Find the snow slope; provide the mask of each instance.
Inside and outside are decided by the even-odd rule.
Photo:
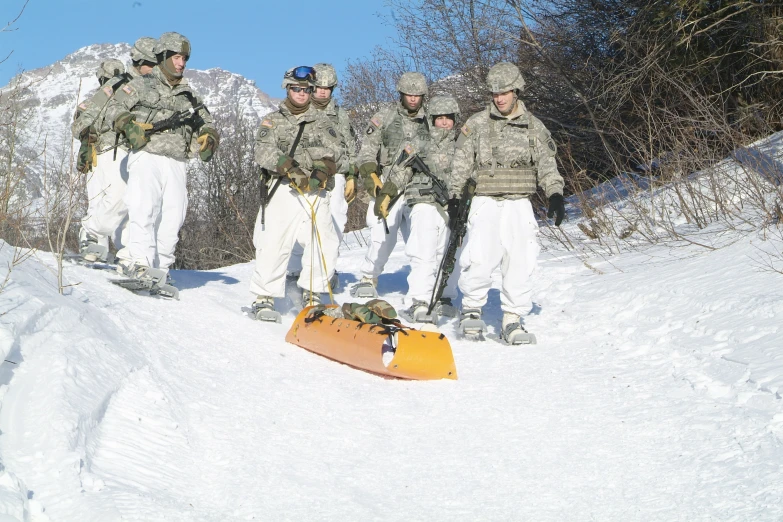
[[[719,238],[722,247],[712,251],[685,243],[652,245],[606,258],[577,256],[555,243],[545,243],[534,284],[535,306],[525,321],[539,340],[533,347],[507,347],[493,341],[474,343],[456,339],[454,319],[440,327],[453,343],[459,381],[413,382],[382,379],[316,356],[282,340],[298,308],[286,299],[283,325],[252,322],[238,311],[253,299],[248,291],[251,263],[207,272],[173,271],[181,293],[180,302],[138,296],[108,283],[112,273],[71,265],[65,271],[71,286],[64,297],[57,294],[52,257],[45,252],[13,269],[7,288],[0,295],[0,348],[6,360],[0,367],[0,520],[50,521],[429,520],[688,520],[783,520],[783,332],[783,277],[753,262],[761,247],[783,251],[782,241],[745,229],[700,231],[700,243]],[[408,263],[399,243],[378,288],[396,306],[403,307]],[[364,255],[359,234],[348,234],[338,265],[344,290],[336,298],[343,303]],[[496,332],[500,319],[499,290],[491,291],[486,318]],[[0,281],[11,258],[10,245],[0,249]]]

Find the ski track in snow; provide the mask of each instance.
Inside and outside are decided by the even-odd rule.
[[[779,319],[783,314],[781,276],[747,268],[747,238],[715,251],[657,246],[590,263],[601,275],[552,245],[541,254],[533,291],[536,306],[525,322],[539,340],[533,347],[508,347],[493,341],[473,343],[455,338],[456,319],[441,325],[452,344],[460,380],[425,382],[388,380],[349,368],[283,342],[298,305],[286,300],[283,325],[254,322],[239,313],[253,298],[248,289],[252,263],[209,272],[175,271],[181,301],[140,297],[106,282],[113,273],[70,265],[65,276],[78,286],[58,297],[48,253],[13,269],[10,286],[0,295],[3,353],[19,364],[0,367],[2,407],[0,414],[0,519],[40,521],[176,520],[188,521],[271,520],[780,520],[783,515],[783,417],[780,392],[783,381]],[[408,268],[400,240],[378,289],[397,308],[403,307]],[[354,243],[342,252],[338,267],[343,283],[355,281],[365,250]],[[498,289],[492,290],[485,319],[496,334],[501,317]],[[350,300],[346,283],[336,300]]]

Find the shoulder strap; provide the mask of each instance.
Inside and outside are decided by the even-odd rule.
[[[129,82],[132,78],[128,73],[124,73],[120,75],[120,80],[112,86],[112,90],[116,93],[117,90],[125,84]]]
[[[299,125],[299,129],[292,146],[289,153],[289,157],[293,158],[294,154],[302,136],[303,132],[306,122],[302,121]]]

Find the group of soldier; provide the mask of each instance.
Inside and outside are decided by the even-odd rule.
[[[256,296],[250,310],[258,320],[280,321],[274,300],[285,296],[286,279],[293,274],[305,304],[315,304],[338,283],[335,270],[349,205],[361,183],[371,198],[366,214],[371,238],[361,269],[361,280],[350,289],[355,297],[377,297],[377,284],[401,231],[410,263],[406,309],[402,315],[412,322],[435,321],[441,315],[457,315],[452,305],[458,285],[463,295],[459,330],[468,335],[486,328],[481,318],[496,267],[501,269],[502,338],[512,344],[526,334],[521,317],[531,309],[530,278],[538,256],[537,224],[529,198],[540,186],[549,200],[549,214],[558,226],[564,217],[563,180],[557,170],[555,144],[541,121],[528,112],[519,97],[525,84],[518,67],[504,61],[491,67],[487,75],[489,102],[485,110],[471,116],[457,132],[460,109],[454,97],[442,95],[429,98],[426,78],[418,72],[406,72],[397,80],[398,101],[373,115],[356,150],[356,137],[347,114],[332,98],[338,81],[334,68],[326,63],[290,68],[283,76],[284,102],[261,120],[255,141],[254,156],[263,173],[263,200],[256,219],[253,239],[257,256],[249,288]],[[80,233],[81,255],[89,261],[107,258],[109,236],[116,246],[118,272],[152,286],[165,284],[187,205],[186,162],[197,155],[208,162],[220,144],[210,113],[182,75],[191,51],[189,40],[176,33],[165,33],[158,39],[140,38],[131,51],[132,67],[125,73],[123,64],[115,59],[102,63],[98,73],[101,88],[79,107],[72,134],[81,141],[78,170],[87,174],[89,208]],[[442,264],[456,213],[464,209],[468,188],[470,207],[455,274],[443,281]]]

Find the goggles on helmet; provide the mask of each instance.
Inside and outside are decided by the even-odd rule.
[[[299,81],[309,81],[314,82],[316,77],[316,72],[314,68],[309,66],[299,66],[285,73],[285,78],[292,78]]]

